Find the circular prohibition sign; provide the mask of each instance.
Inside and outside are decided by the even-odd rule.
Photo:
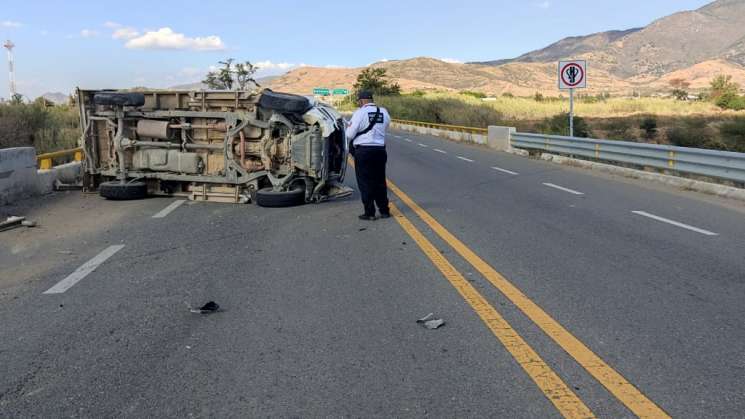
[[[561,76],[563,83],[569,87],[574,87],[580,85],[584,81],[585,75],[584,70],[580,64],[574,63],[567,63],[561,70]],[[576,68],[580,74],[577,76],[575,76],[575,82],[571,82],[567,80],[566,75],[567,77],[567,70],[571,68]]]

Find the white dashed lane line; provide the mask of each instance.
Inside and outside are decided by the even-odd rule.
[[[492,169],[500,172],[512,175],[519,175],[519,173],[505,169],[497,167],[492,167]]]
[[[102,264],[120,250],[126,246],[123,245],[114,245],[107,248],[96,256],[81,266],[76,270],[65,278],[43,293],[46,294],[60,294],[65,292],[81,280],[91,273]]]
[[[429,146],[421,143],[417,144],[421,147],[426,148]]]
[[[458,159],[468,162],[474,162],[474,160],[464,157],[461,156],[457,156]]]
[[[156,214],[151,217],[153,218],[164,218],[180,206],[186,202],[185,200],[178,200],[173,202],[165,208]]]
[[[439,149],[437,149],[435,147],[434,151],[442,154],[447,154],[447,152]]]
[[[556,185],[552,183],[543,183],[543,185],[572,194],[577,195],[584,195],[584,193],[574,190],[560,186]]]
[[[411,143],[412,142],[414,142],[412,140],[408,138],[404,138],[404,140]]]
[[[632,213],[658,221],[665,223],[698,233],[709,236],[718,236],[719,234],[706,230],[695,227],[679,222],[675,221],[652,214],[642,211],[632,211]]]

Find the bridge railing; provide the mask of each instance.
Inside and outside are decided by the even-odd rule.
[[[511,137],[511,147],[529,150],[537,150],[549,153],[577,156],[611,162],[625,163],[634,165],[722,179],[736,182],[745,183],[745,153],[741,153],[674,146],[629,142],[524,133],[513,133]]]
[[[72,160],[78,162],[82,161],[84,157],[83,152],[83,148],[75,148],[73,149],[64,150],[47,153],[37,155],[37,160],[38,168],[43,170],[47,170],[53,168],[55,159],[68,158],[72,158]]]

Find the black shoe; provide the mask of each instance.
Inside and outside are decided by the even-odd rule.
[[[364,214],[357,217],[361,220],[366,221],[375,221],[376,219],[377,218],[373,215],[371,215],[373,216]]]
[[[380,214],[380,219],[387,219],[391,218],[391,214],[389,212],[385,212]]]

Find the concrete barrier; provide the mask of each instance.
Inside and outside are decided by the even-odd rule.
[[[392,122],[391,127],[399,130],[418,133],[418,134],[435,136],[458,142],[464,142],[485,145],[496,150],[510,152],[512,149],[510,140],[511,136],[517,130],[513,127],[489,126],[487,135],[461,131],[441,129],[432,127],[427,127],[396,122]]]
[[[15,147],[0,150],[0,205],[1,205],[36,194],[37,189],[36,160],[36,153],[33,147]]]
[[[16,148],[0,149],[0,205],[11,203],[24,198],[51,193],[59,182],[70,184],[78,183],[81,174],[81,162],[74,162],[58,166],[45,170],[37,170],[37,161],[36,152],[33,147],[20,147]]]
[[[516,128],[512,127],[494,126],[488,126],[488,132],[487,145],[491,148],[501,151],[509,152],[512,150],[511,143],[511,135],[516,132]]]
[[[483,145],[487,145],[487,136],[485,135],[466,132],[455,131],[426,127],[405,124],[401,123],[394,122],[390,123],[392,128],[404,131],[412,132],[424,135],[430,135],[448,139],[453,141],[479,144]]]

